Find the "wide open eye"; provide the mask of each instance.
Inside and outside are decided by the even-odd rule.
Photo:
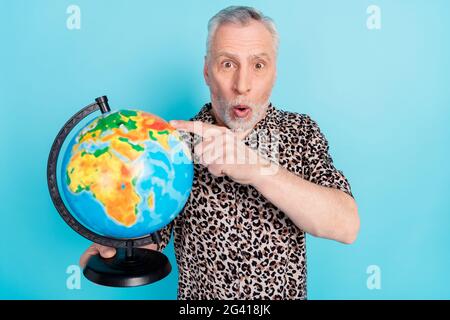
[[[260,70],[264,68],[265,67],[264,63],[259,62],[255,64],[255,69]]]
[[[232,62],[227,60],[227,61],[222,62],[222,64],[223,68],[228,69],[230,69],[234,66]]]

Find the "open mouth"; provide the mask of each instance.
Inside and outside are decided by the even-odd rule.
[[[247,117],[251,110],[250,107],[249,107],[245,105],[238,105],[233,107],[233,112],[236,117],[242,118]]]

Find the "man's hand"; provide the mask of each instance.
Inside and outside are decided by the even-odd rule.
[[[202,142],[195,146],[193,155],[198,157],[201,164],[205,165],[212,174],[216,176],[226,175],[238,183],[251,185],[257,190],[271,203],[285,213],[298,228],[315,236],[336,240],[345,243],[352,243],[356,238],[359,228],[359,218],[356,203],[352,197],[339,190],[318,185],[308,181],[284,168],[257,155],[255,151],[246,146],[237,135],[227,128],[204,123],[197,121],[171,121],[170,124],[177,129],[197,134],[203,138]]]
[[[116,253],[116,249],[112,247],[109,247],[105,246],[95,243],[93,243],[83,254],[80,259],[79,264],[81,268],[84,268],[91,257],[96,255],[99,254],[104,258],[110,258],[114,257]],[[143,248],[153,250],[157,250],[157,244],[151,244],[147,245],[142,247]]]
[[[209,124],[198,121],[191,121],[173,120],[169,123],[178,130],[190,132],[198,135],[202,137],[202,141],[194,147],[194,156],[198,162],[206,167],[212,175],[219,177],[226,175],[235,181],[241,184],[252,184],[259,174],[260,165],[268,163],[253,150],[245,145],[239,136],[227,128]]]

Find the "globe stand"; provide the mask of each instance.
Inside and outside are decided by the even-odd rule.
[[[90,258],[83,272],[86,277],[93,282],[101,285],[117,287],[124,287],[139,286],[155,282],[160,280],[167,276],[171,271],[171,266],[169,261],[166,256],[158,251],[147,249],[133,247],[130,243],[126,248],[118,248],[115,256],[111,258],[103,258],[98,254]]]
[[[116,239],[100,235],[87,228],[74,218],[63,202],[57,183],[57,160],[63,144],[71,130],[87,116],[92,113],[99,110],[103,113],[110,112],[107,96],[95,98],[96,102],[86,106],[68,120],[55,138],[50,151],[47,166],[47,181],[51,198],[56,209],[67,224],[75,231],[84,237],[94,242],[102,245],[116,248],[116,255],[111,258],[103,258],[98,254],[89,259],[83,273],[90,280],[95,283],[108,286],[123,287],[139,286],[155,282],[167,276],[171,271],[171,266],[169,260],[163,253],[154,250],[138,248],[155,242],[159,249],[160,238],[159,233],[155,232],[150,235],[139,238],[129,239]]]

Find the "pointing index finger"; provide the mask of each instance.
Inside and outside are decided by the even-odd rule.
[[[204,123],[200,121],[189,121],[177,120],[173,120],[169,122],[173,127],[179,130],[190,132],[198,135],[204,138],[207,138],[225,132],[226,128],[215,125]]]

